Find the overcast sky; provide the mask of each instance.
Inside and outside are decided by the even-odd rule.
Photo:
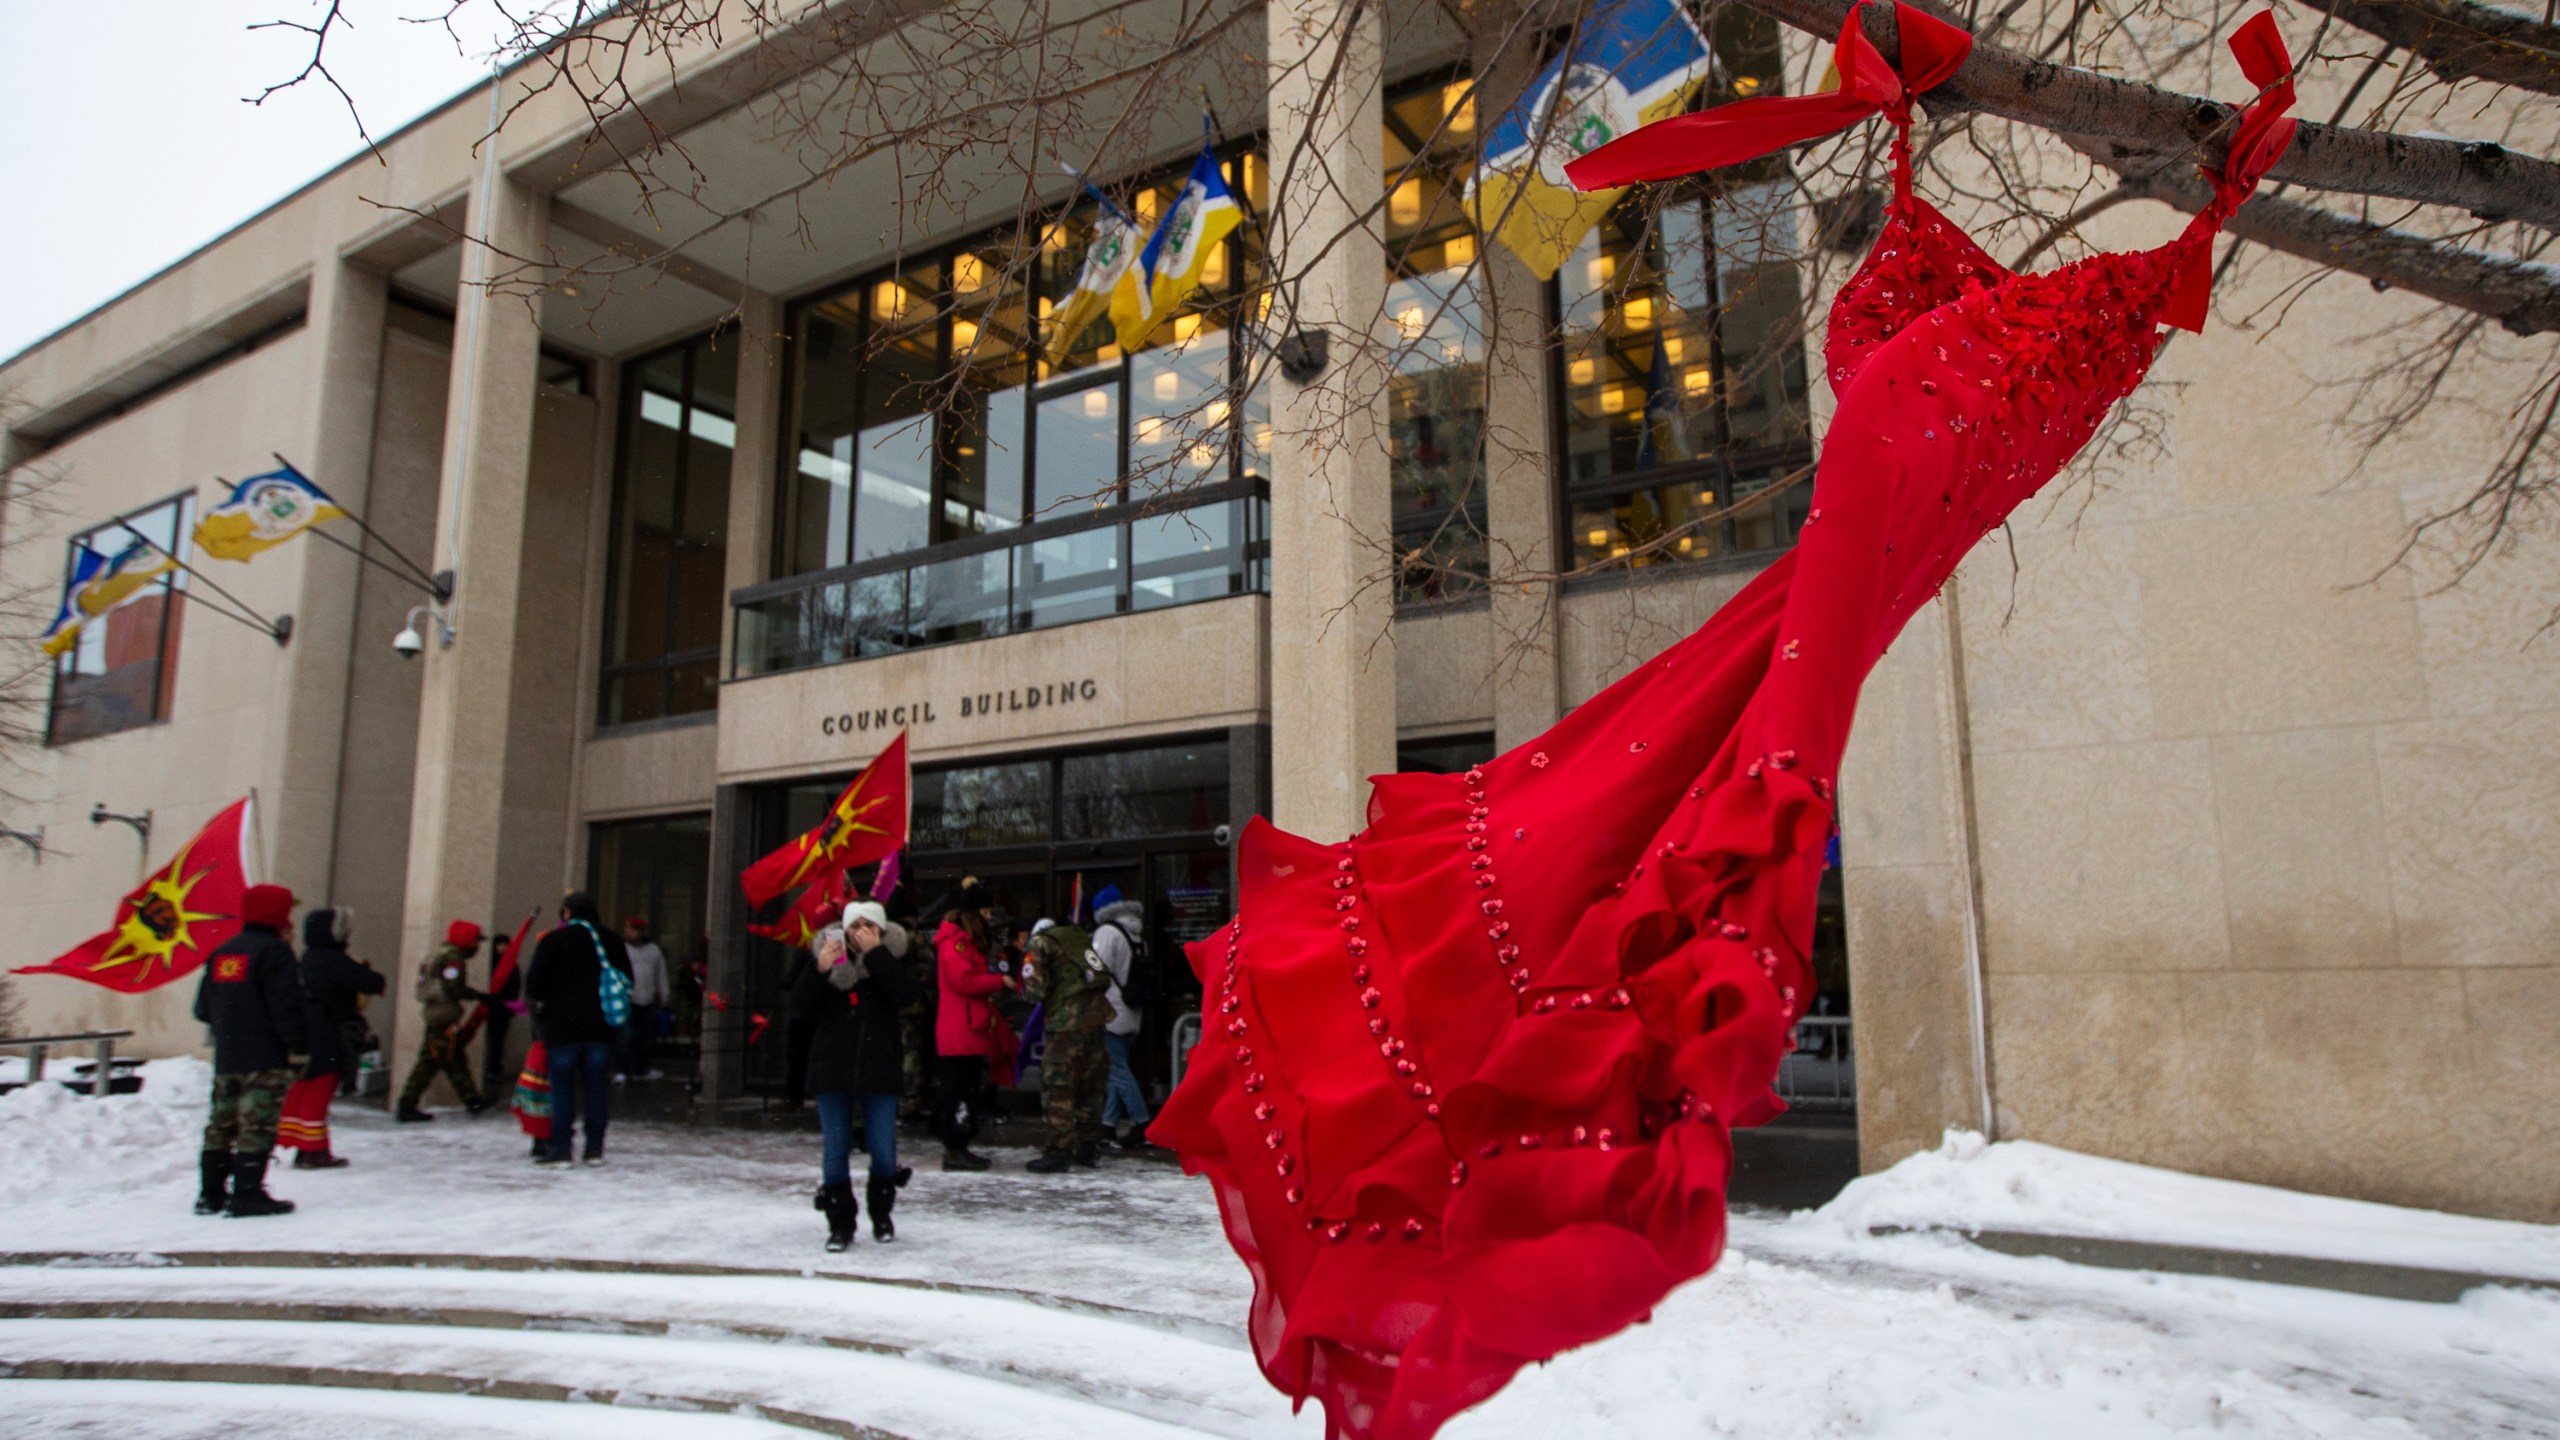
[[[307,36],[246,29],[261,19],[315,20],[327,5],[301,0],[0,0],[0,193],[8,199],[8,223],[0,226],[0,358],[11,356],[253,215],[362,148],[345,103],[315,79],[258,107],[242,99],[297,72],[309,51]],[[356,27],[332,39],[329,58],[375,136],[384,135],[486,76],[486,31],[465,56],[441,28],[405,23],[403,17],[441,10],[440,0],[344,0]]]

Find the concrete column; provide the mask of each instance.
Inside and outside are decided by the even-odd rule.
[[[745,1005],[747,982],[745,922],[750,918],[742,894],[732,879],[713,885],[707,896],[706,927],[709,943],[706,989],[727,999],[728,1010],[706,1008],[702,1017],[698,1069],[705,1099],[719,1102],[745,1094],[745,1047],[750,1023]],[[720,785],[715,791],[710,844],[711,865],[715,874],[733,877],[754,859],[750,792],[744,785]]]
[[[1274,0],[1268,10],[1272,254],[1280,294],[1272,314],[1274,337],[1322,331],[1328,343],[1329,365],[1308,384],[1275,381],[1271,541],[1272,818],[1284,828],[1320,841],[1336,841],[1364,827],[1369,776],[1394,768],[1393,556],[1386,440],[1386,348],[1380,338],[1385,266],[1377,209],[1382,192],[1379,8],[1365,0]]]
[[[1552,372],[1544,285],[1505,248],[1487,245],[1480,268],[1487,319],[1486,473],[1490,551],[1493,709],[1497,752],[1528,742],[1558,721],[1565,710],[1560,638],[1561,583],[1553,578],[1558,568],[1558,485],[1552,443]]]
[[[733,449],[726,536],[726,582],[731,590],[766,580],[771,563],[772,534],[786,406],[783,390],[784,308],[776,297],[752,290],[744,296],[734,342],[739,346],[736,388],[736,442]],[[723,675],[727,672],[736,627],[729,625],[722,631]]]
[[[1560,635],[1561,584],[1551,578],[1558,567],[1558,467],[1554,452],[1553,361],[1546,286],[1507,248],[1487,239],[1479,241],[1478,276],[1485,318],[1486,360],[1485,435],[1494,729],[1497,753],[1529,741],[1557,722],[1565,711]],[[1506,0],[1484,0],[1471,8],[1479,128],[1506,111],[1537,72],[1536,48],[1518,43],[1519,36],[1534,31],[1521,13],[1530,6]]]
[[[785,405],[782,383],[782,305],[775,297],[751,291],[744,297],[737,336],[736,441],[733,451],[726,539],[726,584],[731,590],[766,579],[771,560],[771,533]],[[742,1004],[746,981],[747,908],[735,876],[753,859],[749,792],[744,786],[722,785],[715,792],[705,919],[709,946],[707,987]],[[708,1099],[728,1099],[744,1094],[743,1012],[705,1013],[699,1071]],[[728,674],[736,627],[732,623],[722,630],[723,675]],[[724,711],[720,724],[733,723]]]
[[[1918,614],[1866,681],[1838,784],[1862,1170],[1872,1172],[1936,1144],[1947,1126],[1986,1130],[1991,1090],[1981,1031],[1980,932],[1972,853],[1961,672],[1957,667],[1956,583]]]
[[[541,336],[534,306],[521,296],[495,293],[473,280],[494,268],[485,250],[467,244],[464,283],[459,290],[434,565],[457,571],[457,590],[450,609],[458,638],[448,650],[428,626],[409,852],[403,957],[411,961],[428,953],[450,918],[486,921],[500,912],[500,833],[505,820],[510,724],[516,696],[519,594],[526,549]],[[548,202],[493,169],[470,195],[468,229],[504,255],[538,255],[547,243]],[[560,562],[575,567],[584,557],[572,552]]]
[[[332,902],[336,880],[336,822],[355,644],[364,643],[355,626],[361,563],[341,547],[307,539],[297,548],[302,570],[291,609],[297,627],[277,676],[277,724],[271,733],[269,773],[276,777],[261,828],[269,838],[268,877],[293,889],[308,907]],[[355,514],[370,515],[373,434],[380,384],[387,287],[384,275],[348,263],[330,250],[315,258],[309,305],[309,332],[313,338],[307,428],[288,457]],[[342,524],[332,531],[355,545],[369,542]],[[371,637],[374,644],[387,643],[388,633]]]

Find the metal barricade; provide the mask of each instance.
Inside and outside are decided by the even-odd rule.
[[[1803,1016],[1794,1027],[1795,1049],[1782,1059],[1774,1090],[1790,1109],[1803,1112],[1849,1113],[1857,1107],[1852,1023],[1848,1016]]]

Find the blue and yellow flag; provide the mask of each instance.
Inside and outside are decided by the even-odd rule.
[[[1543,279],[1551,278],[1623,191],[1575,192],[1563,171],[1565,164],[1631,130],[1679,111],[1713,70],[1712,50],[1678,0],[1601,0],[1586,22],[1486,137],[1484,168],[1468,182],[1468,204],[1481,232],[1491,233]]]
[[[106,566],[106,558],[82,542],[73,555],[56,615],[43,636],[42,647],[48,655],[58,657],[77,643],[87,616],[78,606],[77,601],[83,589],[94,580]]]
[[[240,481],[227,501],[207,512],[195,529],[195,545],[207,555],[242,562],[324,521],[348,517],[348,513],[290,464]]]
[[[1127,303],[1120,294],[1128,288],[1141,243],[1136,223],[1099,192],[1092,192],[1099,205],[1075,288],[1047,319],[1046,351],[1052,362],[1061,364],[1085,329],[1108,311]]]
[[[1174,313],[1199,287],[1220,243],[1243,223],[1243,213],[1214,154],[1204,145],[1178,196],[1141,252],[1132,281],[1123,287],[1133,299],[1125,309],[1115,296],[1113,313],[1122,349],[1135,351],[1163,318]]]
[[[77,643],[82,626],[90,619],[105,614],[178,566],[172,555],[149,542],[138,538],[110,558],[82,541],[73,559],[62,602],[41,643],[47,654],[59,656]]]

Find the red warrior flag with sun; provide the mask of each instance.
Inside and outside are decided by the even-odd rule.
[[[902,847],[907,838],[911,789],[906,732],[901,731],[885,750],[856,775],[817,827],[795,838],[742,871],[740,880],[749,902],[760,907],[797,886],[828,879],[847,869],[881,860]]]
[[[113,926],[45,965],[21,967],[14,973],[63,975],[129,994],[150,990],[195,971],[210,953],[240,929],[241,896],[249,884],[244,844],[248,799],[226,807],[180,849],[175,858],[122,899]]]

